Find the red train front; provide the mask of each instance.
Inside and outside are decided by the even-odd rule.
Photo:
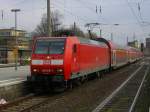
[[[34,42],[34,44],[32,54],[31,68],[31,72],[32,76],[36,77],[37,78],[44,75],[49,77],[49,75],[53,76],[57,76],[59,77],[58,80],[64,73],[64,57],[65,45],[66,39],[64,38],[49,39],[47,38],[42,37],[44,38],[37,38]],[[58,75],[55,75],[56,74]]]

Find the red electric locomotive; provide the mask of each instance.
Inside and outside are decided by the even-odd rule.
[[[31,61],[31,76],[27,78],[30,81],[34,84],[34,87],[40,87],[38,86],[47,87],[45,86],[52,87],[57,87],[57,83],[60,86],[64,86],[68,85],[68,82],[72,82],[70,81],[75,80],[83,79],[90,74],[95,72],[98,73],[101,71],[119,67],[128,63],[131,57],[132,52],[138,52],[134,50],[130,50],[124,47],[124,48],[106,40],[102,38],[98,38],[94,40],[87,39],[74,36],[75,37],[39,37],[34,40],[33,48],[32,52]],[[140,55],[137,55],[137,59],[138,57]]]
[[[101,70],[109,69],[109,56],[110,58],[109,49],[107,45],[107,44],[93,40],[77,37],[60,37],[55,38],[45,37],[39,37],[34,40],[34,42],[31,60],[31,76],[27,79],[29,79],[36,84],[44,84],[48,85],[52,83],[62,83],[67,82],[74,79],[78,79],[83,77],[91,73],[100,71]]]

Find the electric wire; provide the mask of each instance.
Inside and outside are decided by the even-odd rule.
[[[129,0],[126,0],[126,2],[128,6],[132,13],[132,14],[136,20],[140,28],[142,33],[143,33],[144,36],[145,34],[145,32],[143,28],[140,20],[135,13],[133,8],[128,1]]]
[[[85,2],[81,0],[75,0],[78,1],[80,3],[82,4],[80,5],[84,4],[84,7],[91,11],[93,13],[97,15],[98,19],[100,19],[100,18],[104,20],[106,23],[110,23],[107,19],[103,17],[96,13],[96,10],[92,8],[87,5],[87,1]]]
[[[83,22],[87,21],[87,19],[80,17],[67,10],[65,7],[64,10],[67,14],[73,16],[78,20]],[[54,5],[55,5],[61,9],[63,9],[60,5],[54,3]]]
[[[74,14],[69,10],[67,9],[69,8],[63,7],[63,5],[59,3],[53,2],[53,4],[57,6],[66,12],[72,15],[78,17],[76,18],[81,18],[84,22],[87,21],[91,20],[93,19],[86,16],[87,19],[86,19],[82,17],[80,17]],[[61,3],[62,3],[62,2],[61,1]]]

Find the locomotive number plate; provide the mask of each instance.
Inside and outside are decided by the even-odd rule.
[[[49,60],[44,60],[44,64],[51,64],[51,61]]]
[[[54,65],[63,65],[63,60],[59,59],[53,59],[55,60],[51,60],[51,64]]]

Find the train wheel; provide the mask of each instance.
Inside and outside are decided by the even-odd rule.
[[[67,82],[53,82],[53,84],[52,88],[53,86],[52,91],[58,93],[64,92],[67,88],[68,85]]]
[[[86,74],[85,76],[81,77],[80,81],[81,79],[81,83],[83,83],[87,81],[88,79],[87,75]]]
[[[45,90],[42,84],[41,86],[39,83],[36,83],[36,85],[34,84],[33,88],[33,92],[37,95],[39,95],[45,93],[46,88]]]
[[[83,83],[81,83],[81,78],[77,78],[76,81],[75,81],[77,86],[79,86]]]
[[[68,88],[72,90],[73,88],[73,83],[71,79],[68,83]]]
[[[100,79],[102,78],[102,74],[100,72],[96,72],[97,78]]]

